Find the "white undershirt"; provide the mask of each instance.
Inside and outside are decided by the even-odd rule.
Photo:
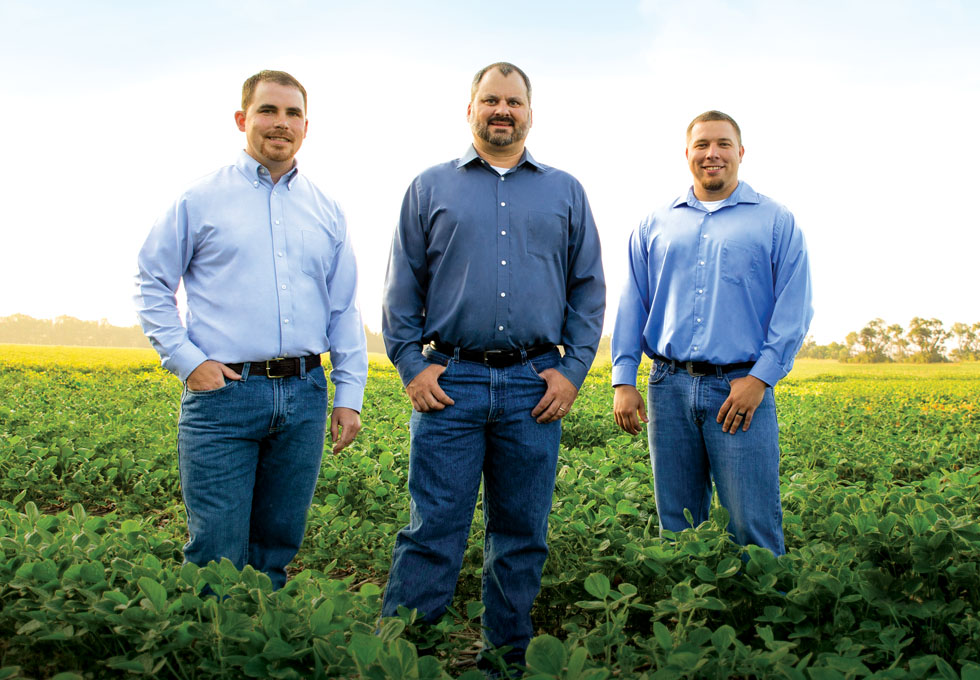
[[[497,171],[500,175],[504,175],[511,168],[500,167],[491,165],[492,168]]]
[[[712,212],[718,209],[727,199],[722,199],[715,201],[701,201],[702,204],[708,212]]]

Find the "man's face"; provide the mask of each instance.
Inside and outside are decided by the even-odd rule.
[[[532,124],[532,113],[529,105],[526,87],[519,73],[513,71],[505,77],[497,68],[488,71],[480,82],[478,89],[467,109],[467,118],[475,138],[495,147],[503,148],[522,144]]]
[[[246,111],[237,111],[235,116],[239,129],[246,133],[246,150],[252,157],[271,170],[281,167],[288,163],[290,167],[293,158],[300,148],[307,132],[307,122],[302,94],[299,89],[269,81],[261,81],[255,89],[253,98]]]
[[[694,181],[694,192],[699,200],[720,200],[728,197],[738,185],[738,168],[745,149],[739,144],[738,136],[733,126],[727,121],[708,121],[695,124],[691,131],[686,150],[686,155]]]

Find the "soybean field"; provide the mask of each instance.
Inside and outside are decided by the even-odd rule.
[[[980,364],[863,367],[803,359],[777,390],[782,449],[781,487],[788,554],[777,559],[764,549],[736,547],[725,534],[726,512],[717,506],[709,523],[674,535],[660,537],[645,438],[625,436],[612,421],[608,365],[594,368],[565,424],[550,529],[550,553],[533,615],[537,634],[516,677],[600,680],[607,678],[788,678],[792,679],[911,678],[980,679]],[[186,531],[176,465],[176,423],[181,387],[148,350],[0,346],[0,678],[411,678],[484,677],[474,668],[479,642],[482,519],[478,505],[453,609],[436,627],[422,627],[411,612],[378,622],[394,533],[408,521],[408,403],[392,366],[372,360],[360,436],[338,457],[326,452],[304,543],[286,587],[274,593],[264,574],[223,563],[200,567],[181,564]],[[218,597],[199,595],[206,584]]]

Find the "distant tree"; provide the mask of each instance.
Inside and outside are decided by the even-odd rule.
[[[976,360],[980,359],[980,322],[975,323],[971,326],[965,323],[957,322],[951,328],[951,333],[956,337],[957,343],[957,347],[950,353],[955,360]]]
[[[912,361],[923,363],[943,362],[947,360],[944,354],[944,343],[952,334],[945,330],[941,321],[937,318],[927,319],[915,316],[909,323],[909,328],[907,332],[907,337],[911,345],[918,349],[909,357]]]
[[[908,354],[909,341],[904,337],[904,328],[899,324],[893,324],[887,327],[889,338],[888,352],[893,361],[904,361]]]

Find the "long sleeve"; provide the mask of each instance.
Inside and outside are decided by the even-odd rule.
[[[628,276],[620,299],[611,342],[612,360],[612,385],[622,384],[635,385],[639,365],[642,359],[643,333],[649,314],[650,302],[650,294],[648,280],[648,252],[642,240],[642,225],[631,234],[629,242]]]
[[[775,230],[772,261],[774,272],[774,307],[760,356],[750,374],[773,386],[791,370],[796,355],[803,343],[813,314],[811,300],[812,296],[808,257],[804,238],[791,213],[785,212]]]
[[[163,366],[184,381],[196,367],[208,359],[207,355],[190,340],[187,330],[181,323],[175,297],[181,278],[189,265],[194,249],[189,233],[188,217],[185,202],[179,201],[155,223],[139,253],[134,300],[141,325],[151,344],[161,357]]]
[[[367,363],[366,340],[361,316],[356,303],[357,289],[357,273],[356,262],[342,213],[339,217],[341,231],[344,236],[337,249],[327,282],[330,301],[329,324],[327,330],[332,368],[331,379],[335,386],[333,408],[342,407],[360,411],[363,404],[363,395],[367,377]]]
[[[426,245],[421,213],[419,191],[420,183],[417,178],[409,188],[404,198],[398,224],[393,237],[386,276],[383,303],[382,330],[388,357],[396,367],[404,385],[408,385],[415,376],[425,368],[426,363],[421,353],[427,281]]]
[[[583,383],[596,354],[601,335],[605,305],[605,284],[598,233],[586,194],[580,190],[573,220],[572,236],[569,261],[569,274],[567,279],[565,321],[562,331],[562,343],[565,353],[557,369],[579,389]]]

